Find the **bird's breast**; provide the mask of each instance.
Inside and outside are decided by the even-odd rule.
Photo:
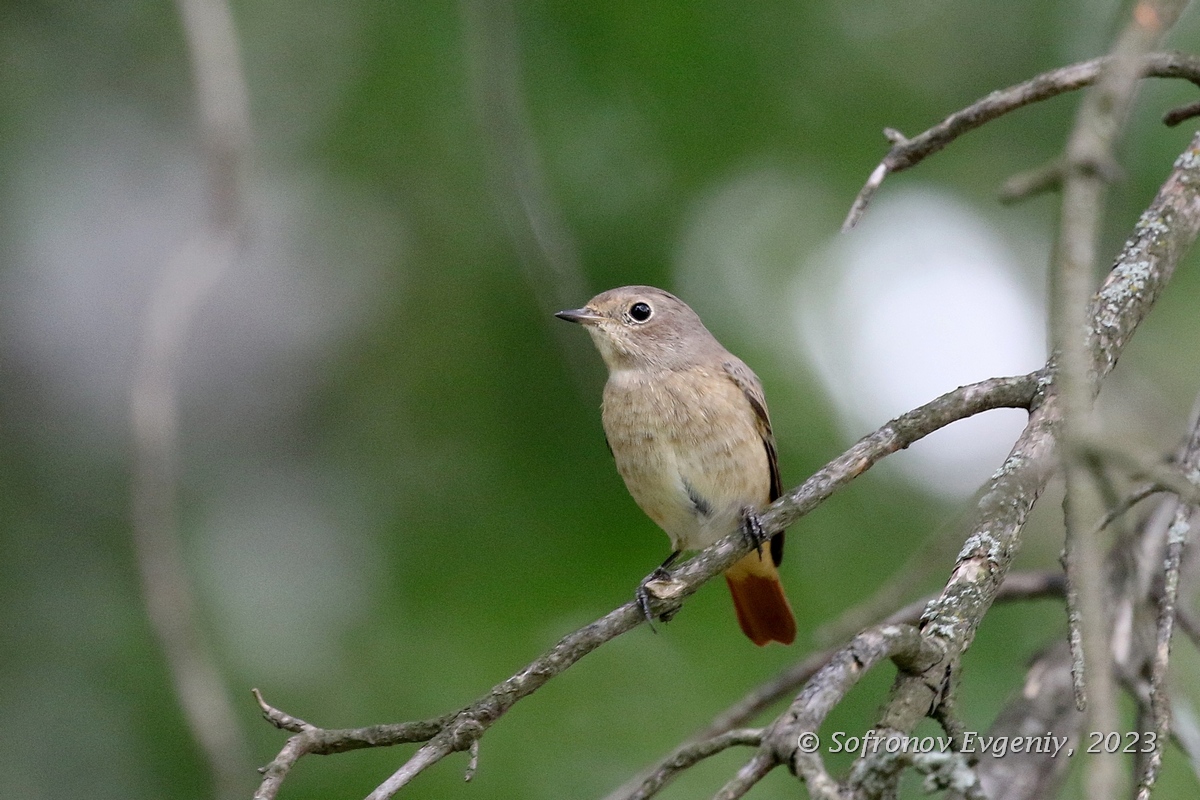
[[[699,549],[734,531],[744,506],[761,507],[769,500],[770,473],[765,446],[756,426],[754,411],[739,388],[722,371],[699,368],[666,371],[614,370],[605,386],[602,421],[618,469],[636,503],[670,536],[675,549]]]

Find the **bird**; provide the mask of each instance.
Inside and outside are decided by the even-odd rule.
[[[724,572],[740,628],[756,645],[794,642],[796,629],[794,616],[780,580],[778,566],[783,556],[784,532],[773,534],[764,557],[764,533],[757,517],[760,510],[779,497],[782,491],[776,446],[761,380],[743,361],[724,348],[688,305],[673,294],[651,286],[618,287],[595,296],[582,308],[560,311],[555,316],[586,328],[608,369],[601,414],[607,445],[629,492],[642,511],[668,535],[673,550],[666,560],[640,584],[637,595],[644,614],[650,619],[646,588],[649,581],[669,578],[668,569],[684,551],[703,549],[740,528],[757,547]]]

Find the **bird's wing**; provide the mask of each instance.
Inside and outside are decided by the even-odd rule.
[[[724,362],[722,366],[726,374],[741,390],[755,413],[757,427],[767,455],[770,474],[770,492],[769,499],[772,503],[783,493],[775,439],[773,434],[762,385],[756,374],[746,365],[738,359],[732,359]],[[781,532],[772,537],[771,548],[772,559],[777,566],[782,561],[784,536]]]
[[[753,371],[739,360],[731,360],[723,363],[723,368],[725,372],[741,390],[755,413],[758,431],[763,441],[768,458],[771,482],[770,498],[772,502],[782,494],[782,488],[776,446],[766,405],[763,389],[760,381]]]

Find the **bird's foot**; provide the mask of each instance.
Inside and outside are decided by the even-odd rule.
[[[767,534],[756,511],[751,507],[747,506],[742,509],[742,516],[740,529],[743,536],[756,550],[761,561],[763,554],[763,546],[770,538]]]
[[[637,604],[653,633],[657,633],[654,624],[654,614],[651,608],[651,601],[670,601],[677,597],[682,584],[674,580],[665,566],[659,566],[641,581],[635,593]],[[677,607],[660,611],[658,618],[664,622],[668,622],[677,610]]]

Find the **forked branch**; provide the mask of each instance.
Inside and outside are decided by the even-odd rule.
[[[1102,57],[1067,66],[1041,74],[1027,81],[991,93],[916,136],[909,138],[891,130],[885,132],[892,146],[857,195],[842,226],[843,231],[854,228],[888,175],[911,168],[961,136],[997,118],[1030,104],[1089,86],[1101,75],[1111,57]],[[1151,53],[1142,60],[1141,77],[1181,78],[1200,86],[1200,58],[1176,52]],[[1037,174],[1028,176],[1021,191],[1026,192],[1057,181],[1059,173],[1052,165],[1050,169],[1040,169]],[[1168,124],[1177,124],[1186,112],[1180,109],[1169,117]]]

